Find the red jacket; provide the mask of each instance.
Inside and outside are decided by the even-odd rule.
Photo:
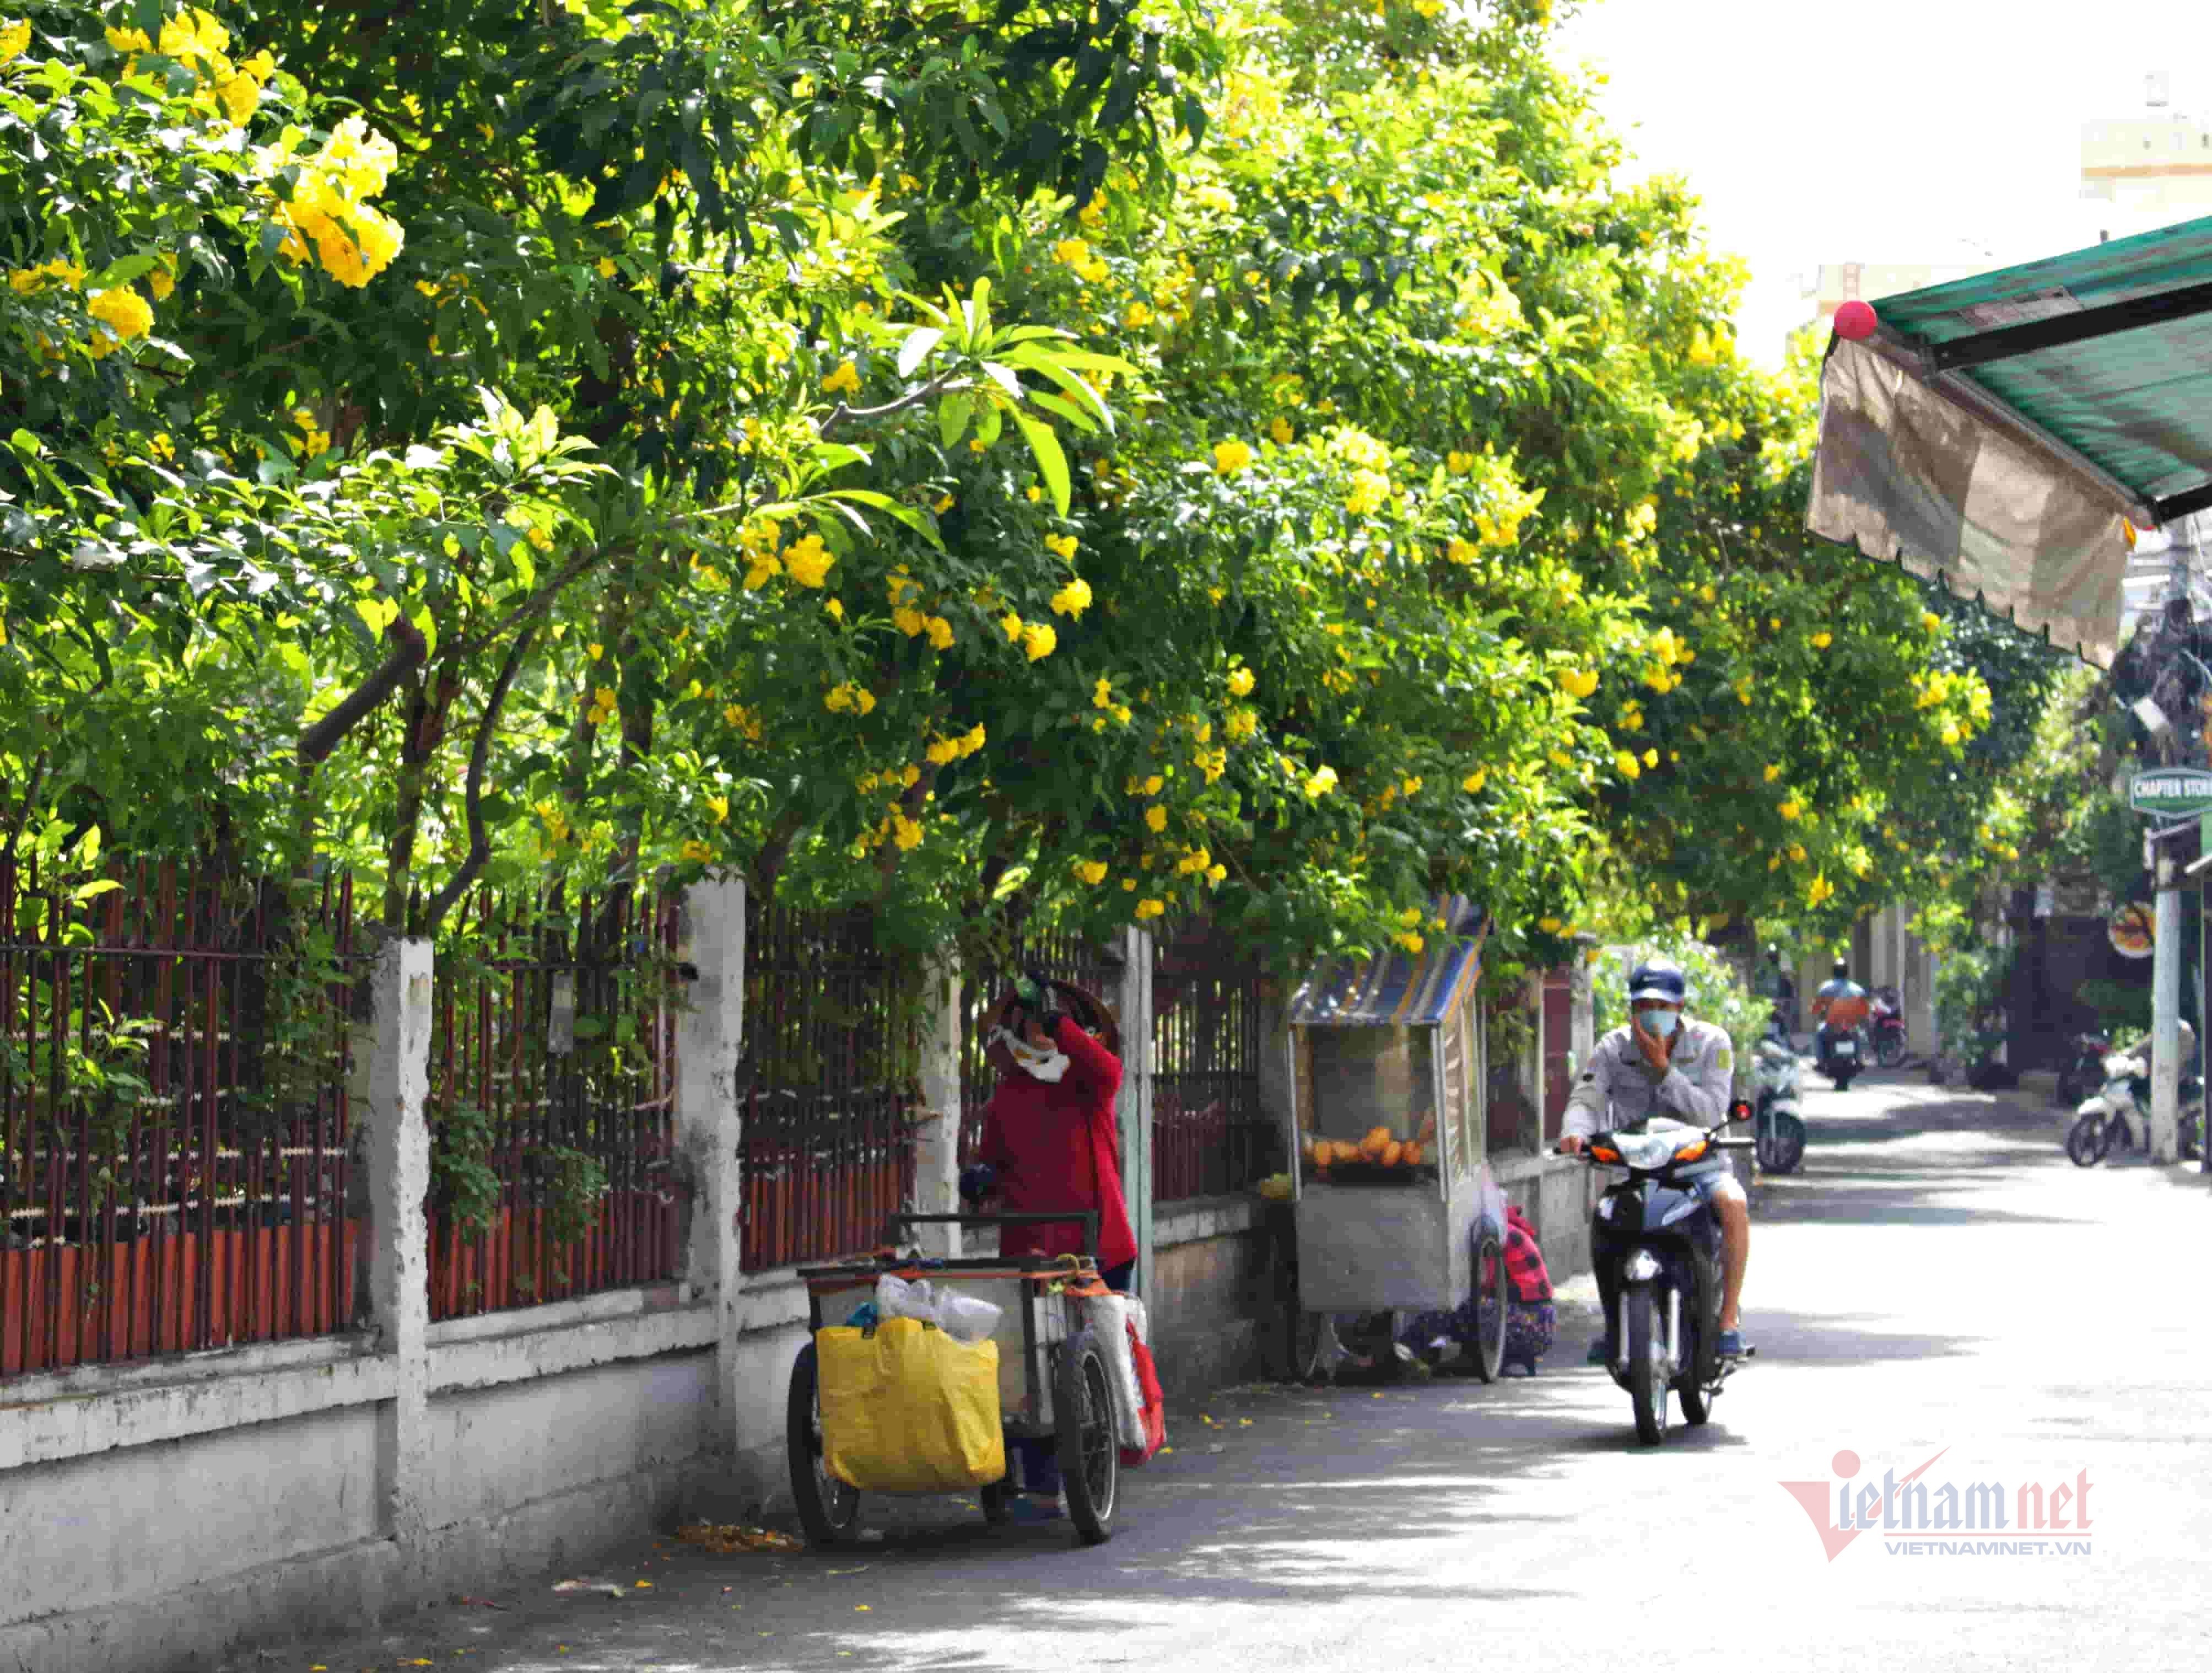
[[[1098,1262],[1103,1271],[1135,1259],[1137,1251],[1120,1176],[1115,1099],[1122,1078],[1121,1062],[1069,1019],[1061,1019],[1055,1040],[1071,1064],[1059,1083],[1042,1082],[1020,1071],[1001,1077],[986,1110],[983,1139],[978,1159],[997,1165],[1003,1209],[1009,1213],[1096,1210],[1099,1216]],[[1073,1223],[1006,1228],[1001,1233],[1001,1253],[1050,1256],[1082,1250],[1083,1227]]]

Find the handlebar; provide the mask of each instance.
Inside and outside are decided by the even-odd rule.
[[[1045,1224],[1080,1224],[1084,1232],[1083,1253],[1096,1259],[1098,1250],[1098,1214],[1095,1211],[1060,1213],[1035,1212],[988,1214],[900,1214],[890,1216],[888,1223],[894,1227],[934,1224],[1001,1226]]]

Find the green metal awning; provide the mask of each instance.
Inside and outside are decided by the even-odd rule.
[[[1823,375],[1820,437],[1808,521],[1812,531],[1936,579],[2105,666],[2117,652],[2123,575],[2134,533],[2212,507],[2212,217],[1979,277],[1879,300],[1874,333],[1860,340],[1832,339]]]

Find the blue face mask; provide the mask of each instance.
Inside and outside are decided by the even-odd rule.
[[[1680,1020],[1679,1013],[1668,1008],[1637,1012],[1637,1018],[1645,1030],[1662,1040],[1668,1038],[1674,1033]]]

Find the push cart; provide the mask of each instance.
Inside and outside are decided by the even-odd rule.
[[[1337,1321],[1354,1313],[1382,1354],[1395,1354],[1395,1314],[1472,1309],[1467,1360],[1486,1383],[1501,1374],[1505,1335],[1503,1200],[1485,1165],[1484,1049],[1476,988],[1486,922],[1464,897],[1434,901],[1419,953],[1395,949],[1380,959],[1326,959],[1313,968],[1291,1000],[1289,1035],[1297,1296],[1290,1333],[1295,1377],[1324,1375],[1345,1354]]]
[[[827,1299],[873,1288],[884,1275],[961,1285],[963,1292],[1002,1304],[994,1341],[998,1345],[1000,1420],[1006,1439],[1053,1442],[1071,1521],[1083,1543],[1107,1541],[1116,1506],[1120,1461],[1109,1369],[1099,1340],[1086,1320],[1085,1301],[1109,1294],[1097,1268],[1097,1214],[895,1215],[890,1223],[895,1238],[905,1228],[932,1223],[1002,1227],[1041,1223],[1083,1223],[1085,1253],[1050,1258],[1033,1256],[933,1257],[888,1250],[866,1259],[798,1269],[809,1291],[809,1331],[823,1331]],[[858,1531],[862,1493],[884,1490],[866,1481],[848,1481],[833,1474],[825,1461],[817,1341],[810,1337],[792,1369],[787,1406],[788,1458],[793,1493],[806,1537],[817,1548],[850,1542]],[[1006,1521],[1012,1483],[1004,1478],[976,1488],[985,1519],[994,1524]]]

